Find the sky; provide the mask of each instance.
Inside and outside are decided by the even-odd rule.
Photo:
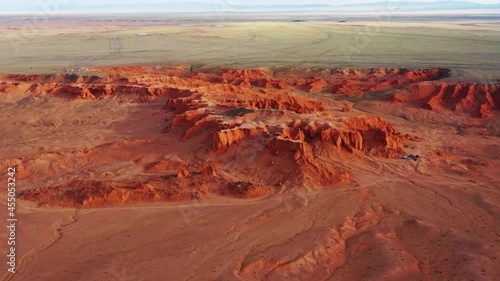
[[[386,0],[315,0],[311,1],[303,0],[149,0],[145,1],[131,0],[20,0],[16,1],[0,1],[0,11],[19,11],[36,10],[45,5],[48,6],[56,4],[65,7],[84,5],[90,5],[127,4],[154,3],[178,3],[201,2],[218,4],[235,6],[242,5],[281,5],[322,4],[338,5],[349,4],[357,4],[375,2],[381,2]],[[467,0],[471,2],[486,4],[495,4],[500,3],[500,0]],[[432,2],[433,0],[416,1],[414,0],[400,0],[398,1],[413,2]]]

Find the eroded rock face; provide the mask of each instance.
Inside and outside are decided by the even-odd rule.
[[[397,102],[411,103],[421,107],[430,109],[434,111],[446,109],[454,111],[474,117],[479,117],[484,119],[493,118],[493,111],[500,109],[500,84],[496,84],[492,83],[488,84],[474,83],[452,82],[424,82],[411,85],[407,88],[395,92],[392,99]]]
[[[189,260],[210,259],[214,261],[190,268],[176,280],[190,279],[189,273],[196,272],[204,280],[437,280],[496,280],[498,249],[498,172],[500,145],[491,132],[498,134],[497,100],[498,90],[482,84],[441,82],[398,83],[404,81],[433,78],[436,72],[393,70],[351,70],[327,71],[289,70],[292,75],[319,76],[316,82],[303,85],[310,93],[297,89],[293,81],[283,82],[276,73],[265,69],[192,73],[183,68],[167,69],[126,67],[95,71],[102,77],[94,79],[78,76],[16,76],[0,85],[5,102],[1,103],[5,126],[0,168],[16,167],[20,203],[32,212],[31,218],[44,229],[53,222],[51,230],[61,225],[65,237],[41,252],[45,258],[75,248],[73,241],[82,240],[77,231],[84,228],[90,238],[105,234],[101,246],[110,244],[111,250],[94,254],[95,262],[127,250],[120,241],[146,238],[141,254],[145,263],[135,266],[138,270],[170,248],[174,258],[161,260],[175,262],[176,253],[184,255],[186,250],[177,246],[179,239],[189,241]],[[337,93],[354,93],[382,89],[380,97],[395,94],[388,88],[396,86],[400,104],[370,99],[337,97],[327,89],[332,85],[327,75],[344,77],[346,81]],[[31,209],[32,204],[24,199],[45,207],[76,208],[95,208],[164,202],[193,201],[176,204],[144,206],[105,211],[52,211]],[[478,91],[484,93],[485,100],[478,104],[492,112],[492,120],[481,120],[455,115],[453,111],[487,115],[473,102]],[[116,215],[125,217],[134,226],[117,229],[120,223],[88,232],[88,223],[113,221]],[[44,267],[43,259],[36,259],[19,276],[31,281]],[[83,265],[78,261],[68,265],[69,273],[53,280],[71,280]],[[89,280],[109,280],[109,271],[90,276]],[[420,154],[420,159],[382,159],[411,154]],[[145,279],[162,280],[164,273],[161,268]],[[40,222],[39,212],[52,214]],[[419,107],[442,111],[437,115]],[[329,193],[315,191],[342,187]],[[23,108],[27,118],[14,112]],[[135,253],[129,256],[133,262],[139,259]],[[417,136],[402,135],[398,132],[411,132]],[[219,196],[228,197],[214,200],[203,200]],[[229,198],[258,199],[246,201]],[[117,262],[126,265],[130,259]],[[353,111],[342,112],[345,106]]]
[[[303,152],[303,143],[312,143],[316,140],[335,144],[338,149],[350,152],[370,151],[377,155],[383,155],[387,157],[395,157],[400,151],[403,146],[403,141],[404,137],[397,133],[393,127],[380,118],[356,117],[355,118],[341,119],[337,120],[337,123],[319,123],[311,124],[307,122],[302,123],[290,122],[288,127],[282,128],[277,127],[257,128],[243,128],[237,127],[232,129],[216,131],[214,134],[214,150],[218,152],[222,152],[228,149],[233,143],[237,143],[243,140],[253,138],[257,136],[261,136],[270,141],[269,150],[282,149],[287,146],[292,151],[299,150]],[[273,133],[278,137],[270,137]]]
[[[239,141],[254,137],[262,131],[257,128],[233,128],[235,129],[221,130],[214,133],[214,140],[213,142],[214,146],[214,150],[218,152],[223,152],[233,144]]]
[[[186,68],[121,67],[96,69],[89,75],[0,76],[0,88],[3,93],[14,93],[22,95],[42,94],[69,99],[103,99],[111,96],[134,102],[164,101],[166,114],[165,133],[171,138],[177,138],[189,144],[180,151],[172,151],[173,156],[183,159],[178,161],[162,159],[144,163],[144,173],[161,177],[131,181],[81,181],[53,187],[42,187],[25,193],[20,197],[48,206],[69,207],[96,207],[151,202],[189,200],[218,195],[242,198],[252,198],[273,194],[277,189],[290,191],[308,186],[313,189],[331,188],[349,182],[351,177],[338,162],[345,157],[358,158],[365,154],[390,158],[400,154],[406,138],[381,118],[362,116],[345,118],[328,114],[325,103],[302,91],[356,95],[389,87],[403,87],[412,82],[435,79],[447,71],[439,69],[413,71],[398,69],[358,70],[328,70],[314,71],[306,69],[280,70],[262,69],[240,70],[222,70],[209,73],[192,73]],[[142,163],[146,157],[137,155],[136,163]],[[200,159],[208,160],[211,164],[199,163]],[[238,181],[234,178],[245,178]]]
[[[353,236],[357,232],[355,220],[346,221],[346,222],[338,228],[333,228],[319,227],[310,229],[284,244],[278,245],[272,248],[257,250],[251,255],[247,256],[243,262],[241,267],[237,273],[242,277],[253,278],[260,280],[325,280],[330,277],[333,271],[344,264],[346,260],[347,245],[346,240]]]
[[[419,70],[395,69],[385,69],[343,70],[325,69],[319,70],[303,69],[285,70],[276,72],[276,76],[297,88],[303,91],[317,93],[321,92],[339,94],[351,96],[360,96],[364,94],[384,89],[401,87],[411,83],[433,80],[447,75],[450,70],[438,68]]]
[[[190,174],[188,169],[182,167],[177,174],[166,179],[155,179],[145,182],[124,181],[120,182],[96,181],[75,181],[63,186],[44,187],[20,193],[19,199],[37,202],[39,206],[69,208],[97,208],[141,203],[164,202],[172,202],[202,199],[215,194],[223,196],[238,198],[253,198],[265,196],[270,193],[268,188],[247,182],[231,182],[217,175],[212,168],[205,168],[209,175],[203,173]]]
[[[111,84],[95,84],[73,83],[55,83],[35,82],[31,83],[19,82],[7,82],[5,81],[0,83],[0,91],[5,93],[24,94],[40,94],[40,93],[68,99],[92,99],[101,98],[113,95],[116,96],[124,96],[130,98],[141,100],[151,100],[155,97],[165,96],[179,90],[174,88],[153,87],[149,87],[137,85]]]

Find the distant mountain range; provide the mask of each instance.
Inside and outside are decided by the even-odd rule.
[[[71,7],[71,10],[78,10],[82,9],[87,10],[123,11],[132,11],[136,10],[145,11],[192,11],[209,12],[215,9],[228,10],[289,10],[312,9],[326,9],[332,7],[332,6],[324,4],[289,5],[257,5],[229,4],[232,1],[222,0],[220,1],[214,1],[213,3],[195,2],[171,3],[151,3],[129,4],[93,5],[75,5]]]
[[[423,2],[416,2],[394,1],[382,1],[384,2],[379,2],[360,4],[343,5],[339,7],[346,8],[358,8],[362,9],[365,8],[367,9],[381,7],[398,7],[398,9],[406,11],[420,10],[457,10],[480,9],[500,9],[500,3],[494,4],[484,4],[472,2],[464,1],[445,1]]]
[[[339,5],[314,4],[296,5],[231,5],[226,0],[221,0],[219,4],[218,0],[213,3],[197,2],[171,3],[163,3],[115,4],[92,5],[80,4],[72,4],[60,7],[62,12],[87,12],[91,11],[108,12],[146,11],[169,12],[187,12],[191,11],[198,12],[211,12],[215,9],[222,10],[227,10],[236,12],[255,11],[289,11],[298,12],[302,11],[307,12],[312,10],[339,11],[371,11],[378,9],[383,9],[389,7],[401,12],[420,11],[464,10],[475,10],[480,9],[484,10],[495,9],[500,9],[500,3],[496,4],[483,4],[465,1],[446,1],[424,2],[387,1],[361,4]],[[7,3],[1,3],[3,12],[19,12],[14,9],[15,5]],[[33,12],[34,10],[23,12]]]

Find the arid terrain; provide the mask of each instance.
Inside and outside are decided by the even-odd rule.
[[[394,58],[384,60],[384,38],[404,37],[427,38],[430,26],[419,26],[415,31],[398,35],[390,33],[399,28],[396,22],[384,33],[372,36],[368,45],[353,50],[351,64],[335,63],[327,43],[333,35],[311,47],[310,58],[303,47],[291,48],[285,56],[285,40],[317,40],[312,30],[335,30],[339,33],[355,32],[356,28],[317,23],[293,26],[310,37],[292,37],[271,45],[263,30],[277,35],[279,26],[293,23],[248,23],[247,30],[258,29],[252,40],[267,40],[268,45],[232,38],[237,44],[218,49],[231,39],[229,29],[244,26],[241,22],[218,27],[202,27],[196,32],[226,34],[218,38],[205,34],[207,42],[223,40],[207,47],[207,56],[201,54],[197,41],[182,50],[186,57],[177,57],[178,48],[173,46],[154,63],[155,51],[145,52],[166,29],[181,40],[189,40],[195,26],[163,27],[152,35],[138,37],[136,27],[123,28],[122,39],[112,42],[110,53],[102,56],[122,61],[100,63],[98,56],[76,65],[49,60],[53,36],[74,36],[67,49],[84,57],[90,47],[76,44],[79,30],[72,26],[61,35],[49,26],[33,38],[40,42],[40,53],[31,53],[22,46],[18,53],[6,53],[0,76],[0,170],[17,167],[18,271],[13,275],[2,270],[3,280],[139,281],[164,280],[500,280],[498,261],[500,250],[500,85],[498,73],[498,23],[465,26],[461,31],[450,24],[445,40],[452,46],[454,35],[472,36],[478,26],[491,38],[480,37],[478,45],[461,47],[475,49],[477,58],[467,60],[450,48],[440,53],[428,52],[436,46],[421,45],[428,61],[394,52]],[[255,59],[260,53],[248,52],[255,43],[270,57],[283,50],[283,57]],[[0,231],[1,261],[6,264],[6,233]],[[139,37],[152,41],[138,50],[126,48]],[[97,42],[115,37],[96,27]],[[0,208],[6,211],[7,195],[3,188],[0,194]],[[6,221],[6,212],[0,212],[0,219]],[[447,55],[454,59],[433,60]],[[174,58],[165,59],[170,51]]]

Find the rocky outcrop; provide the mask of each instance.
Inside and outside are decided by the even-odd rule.
[[[360,96],[364,94],[385,89],[397,88],[412,83],[434,80],[447,75],[450,71],[446,69],[437,68],[418,70],[411,70],[396,68],[398,69],[363,69],[353,70],[345,69],[341,70],[323,69],[319,70],[303,69],[294,69],[290,71],[277,72],[276,77],[303,91],[315,93],[324,92],[352,96]]]
[[[280,94],[264,92],[262,95],[255,95],[236,97],[226,97],[219,102],[222,106],[231,107],[240,107],[254,109],[273,109],[293,111],[297,113],[305,113],[324,110],[324,108],[320,102],[310,100],[285,93]]]
[[[355,221],[351,218],[347,218],[344,223],[335,227],[314,227],[303,232],[296,236],[291,238],[283,244],[265,248],[257,248],[241,262],[241,267],[237,273],[242,278],[255,279],[268,281],[275,280],[327,280],[335,270],[346,262],[347,258],[346,254],[348,245],[347,240],[356,234],[357,230]]]
[[[299,151],[304,154],[306,145],[318,145],[317,141],[321,142],[334,144],[338,150],[344,150],[351,153],[358,152],[369,152],[375,155],[387,157],[397,157],[402,150],[405,137],[395,131],[391,125],[380,118],[376,117],[355,117],[353,118],[339,119],[335,122],[324,123],[301,121],[297,120],[289,122],[285,128],[281,126],[262,128],[244,128],[237,125],[230,129],[219,130],[214,133],[214,150],[220,153],[226,150],[233,144],[255,137],[259,135],[268,140],[268,147],[271,151],[282,150]],[[275,137],[271,137],[274,133]]]
[[[308,145],[305,141],[301,140],[295,140],[281,137],[277,137],[273,139],[272,139],[268,146],[268,149],[272,151],[286,151],[297,152],[300,154],[298,155],[294,155],[295,160],[299,160],[297,159],[300,158],[300,155],[304,155],[306,152],[306,146]]]
[[[459,82],[424,82],[411,85],[407,88],[396,91],[392,97],[392,101],[408,103],[432,110],[451,110],[456,112],[474,117],[479,117],[485,119],[493,117],[494,111],[500,109],[500,84],[463,83]]]
[[[292,89],[293,87],[285,82],[275,78],[268,74],[267,70],[261,69],[245,69],[243,70],[225,70],[214,73],[200,73],[195,75],[195,77],[203,80],[222,84],[226,84],[244,87],[255,87],[271,89]]]
[[[233,144],[245,139],[251,138],[256,136],[264,130],[257,128],[235,128],[233,129],[223,130],[217,131],[214,135],[213,145],[213,149],[217,152],[223,152]]]
[[[23,95],[42,94],[69,99],[101,99],[111,96],[122,102],[164,100],[166,141],[159,139],[156,148],[172,144],[176,141],[186,143],[179,151],[175,151],[172,158],[149,158],[143,155],[134,160],[134,165],[142,166],[144,174],[136,181],[80,181],[56,187],[43,187],[24,193],[21,197],[48,206],[60,206],[96,207],[140,203],[198,199],[203,197],[219,195],[241,198],[254,198],[273,193],[307,187],[316,190],[335,187],[350,181],[351,177],[340,164],[339,159],[359,157],[363,154],[385,157],[400,156],[405,138],[381,118],[361,116],[346,118],[355,114],[341,114],[327,99],[326,104],[301,91],[346,93],[350,94],[401,85],[410,81],[432,79],[442,74],[439,70],[408,71],[399,69],[371,70],[333,70],[309,71],[305,69],[290,69],[285,73],[268,69],[234,70],[215,71],[211,73],[192,73],[183,69],[136,67],[95,69],[95,76],[64,75],[0,77],[0,89],[7,94],[15,92]],[[324,112],[326,108],[335,108],[335,115]],[[184,153],[182,160],[175,158],[176,153]],[[137,146],[129,151],[144,151]],[[204,166],[193,162],[211,163]]]
[[[333,143],[339,149],[343,149],[351,152],[364,151],[374,153],[372,154],[388,157],[396,157],[404,145],[403,142],[404,137],[397,133],[393,127],[382,119],[378,117],[353,117],[355,118],[338,119],[336,123],[315,123],[300,121],[296,121],[289,123],[288,127],[300,130],[298,134],[303,135],[312,142],[313,140],[317,139],[323,142]],[[284,135],[286,136],[289,129],[286,129]]]
[[[221,190],[221,195],[229,197],[233,197],[247,199],[262,197],[270,194],[270,191],[262,185],[254,184],[249,182],[245,182],[239,181],[241,182],[235,182],[228,185],[226,189]]]
[[[146,101],[153,100],[157,97],[165,96],[172,97],[186,96],[183,91],[195,90],[211,95],[221,97],[220,101],[228,105],[256,107],[261,109],[268,108],[287,110],[292,110],[300,113],[321,110],[321,104],[308,102],[285,91],[297,89],[309,92],[328,92],[349,95],[361,95],[365,93],[392,87],[398,87],[411,83],[434,80],[447,74],[448,70],[438,68],[421,70],[391,69],[339,70],[324,69],[315,71],[308,69],[281,70],[274,72],[268,69],[228,70],[217,71],[210,73],[191,73],[185,68],[125,67],[119,68],[105,68],[89,70],[93,74],[9,75],[0,76],[1,83],[9,83],[18,89],[31,88],[31,93],[39,93],[44,92],[56,94],[61,94],[65,97],[72,98],[89,96],[87,91],[83,96],[77,89],[87,89],[97,98],[112,95],[123,95],[129,98],[133,97]],[[13,92],[4,84],[0,89],[4,92]],[[223,95],[237,95],[232,97]]]
[[[237,198],[253,198],[262,197],[270,194],[270,190],[262,185],[239,181],[232,182],[218,176],[213,165],[209,164],[202,168],[201,173],[192,173],[186,168],[180,168],[177,174],[163,179],[159,178],[145,182],[139,182],[81,181],[76,181],[64,186],[43,187],[23,192],[19,195],[20,199],[36,202],[38,206],[66,208],[95,208],[157,202],[172,202],[206,198],[210,196],[219,195]]]
[[[90,208],[116,206],[127,204],[133,204],[149,202],[176,201],[188,200],[192,199],[192,194],[184,192],[177,188],[173,187],[166,189],[160,188],[154,184],[148,183],[142,184],[136,183],[132,189],[124,186],[120,186],[115,183],[99,182],[76,181],[66,186],[61,186],[45,188],[41,188],[25,192],[20,195],[21,199],[37,202],[39,206],[71,208]]]

